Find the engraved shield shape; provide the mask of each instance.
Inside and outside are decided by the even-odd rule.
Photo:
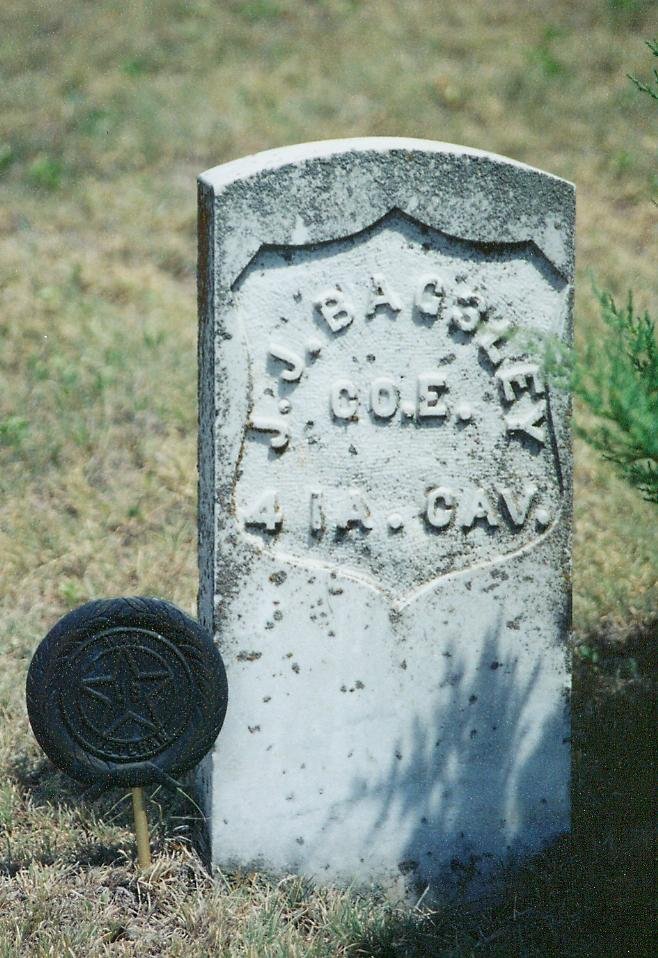
[[[358,579],[403,605],[441,577],[493,563],[534,545],[548,532],[560,512],[562,489],[549,392],[522,331],[560,335],[569,310],[569,284],[532,241],[480,244],[450,236],[395,208],[373,224],[345,238],[310,244],[261,247],[232,286],[232,308],[248,359],[248,402],[232,500],[240,532],[254,548],[268,550],[287,561],[321,567]]]

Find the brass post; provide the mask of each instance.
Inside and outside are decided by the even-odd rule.
[[[137,850],[138,863],[141,868],[146,868],[150,866],[151,860],[148,821],[145,808],[143,791],[142,787],[135,787],[131,789]]]

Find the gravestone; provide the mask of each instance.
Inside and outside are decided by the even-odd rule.
[[[568,397],[549,388],[524,332],[570,339],[575,191],[570,183],[498,155],[428,141],[374,138],[315,143],[269,151],[211,169],[199,181],[200,435],[200,620],[217,636],[233,693],[222,737],[198,774],[208,816],[211,858],[215,864],[306,874],[326,882],[372,883],[403,893],[429,886],[471,894],[502,866],[538,851],[569,826],[569,672],[565,641],[569,627],[571,480]]]

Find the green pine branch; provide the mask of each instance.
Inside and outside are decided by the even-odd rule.
[[[606,334],[601,337],[590,337],[580,355],[571,354],[568,364],[571,388],[598,420],[592,427],[577,426],[575,431],[605,458],[615,464],[620,475],[650,501],[658,504],[658,348],[655,325],[648,313],[636,314],[630,292],[625,306],[619,307],[608,292],[596,290]]]
[[[647,84],[630,74],[627,74],[628,78],[635,84],[636,88],[642,92],[647,94],[654,99],[658,101],[658,70],[654,68],[652,72],[654,77],[652,85]],[[654,56],[658,57],[658,39],[651,41],[645,41]]]
[[[554,344],[545,349],[545,366],[555,382],[571,388],[595,417],[594,426],[576,426],[575,431],[604,457],[615,465],[620,475],[649,501],[658,503],[658,348],[655,325],[648,312],[636,313],[631,292],[624,307],[619,307],[610,293],[595,288],[603,324],[603,335],[590,334],[582,351],[568,350]],[[649,85],[630,75],[637,89],[658,101],[658,70],[654,69],[654,85]],[[658,58],[658,40],[646,42],[653,55]]]

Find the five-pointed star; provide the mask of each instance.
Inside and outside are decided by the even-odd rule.
[[[133,650],[125,649],[118,651],[113,657],[113,668],[110,673],[83,677],[81,681],[82,688],[86,693],[110,707],[115,718],[105,731],[109,736],[128,723],[132,723],[143,730],[139,738],[148,733],[162,730],[162,722],[154,712],[151,699],[157,684],[171,680],[171,673],[165,669],[155,670],[141,669],[135,659]]]

